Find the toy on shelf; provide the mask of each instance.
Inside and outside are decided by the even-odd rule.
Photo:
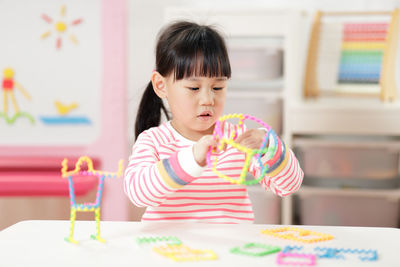
[[[218,176],[232,183],[250,185],[260,182],[265,176],[270,166],[269,166],[268,162],[275,154],[277,147],[277,136],[276,134],[269,125],[257,118],[252,116],[242,114],[238,114],[231,114],[220,117],[216,122],[213,134],[214,138],[219,140],[219,144],[216,151],[211,148],[210,149],[207,154],[207,163]],[[213,153],[218,153],[222,151],[225,145],[229,145],[246,154],[246,159],[239,178],[235,179],[220,172],[217,168],[218,160],[216,156],[212,161]],[[235,142],[235,140],[238,136],[238,131],[242,129],[246,119],[252,120],[258,123],[267,130],[265,137],[259,149],[252,149],[242,146]],[[250,164],[253,159],[256,159],[261,168],[260,176],[253,180],[246,181],[246,175],[249,169]],[[238,118],[239,122],[228,138],[224,137],[221,124],[225,122],[223,121],[233,118]],[[267,164],[264,165],[261,160],[264,154],[267,159]],[[270,137],[272,140],[268,146],[267,145]]]
[[[304,86],[304,97],[317,97],[321,95],[367,95],[380,96],[382,101],[393,101],[397,99],[396,75],[399,71],[396,65],[396,54],[398,50],[398,38],[400,27],[400,12],[398,8],[388,12],[373,11],[361,12],[324,12],[318,11],[315,16],[311,31],[308,52]]]
[[[293,227],[280,227],[282,228],[268,229],[262,230],[261,233],[275,237],[285,239],[301,242],[306,243],[313,243],[317,242],[326,241],[333,239],[333,236],[328,234],[316,232],[299,228]]]
[[[123,160],[120,160],[118,169],[117,173],[94,170],[92,160],[87,156],[81,156],[78,160],[75,166],[75,170],[69,171],[67,166],[68,160],[64,159],[62,163],[62,170],[61,170],[63,178],[68,178],[69,186],[70,203],[71,207],[70,214],[70,220],[71,224],[69,237],[64,238],[67,242],[71,242],[76,244],[80,242],[73,239],[74,225],[75,224],[76,212],[95,212],[96,228],[96,235],[91,235],[91,238],[97,240],[101,242],[106,242],[100,235],[100,208],[103,189],[104,183],[105,178],[118,178],[122,176],[123,168]],[[91,203],[77,204],[75,200],[74,184],[72,178],[78,175],[85,175],[94,176],[98,177],[99,181],[98,186],[95,203]],[[87,165],[87,170],[82,170],[82,165],[85,161]]]

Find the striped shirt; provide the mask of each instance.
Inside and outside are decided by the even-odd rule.
[[[183,137],[171,126],[170,121],[159,126],[151,128],[141,133],[134,144],[132,154],[125,172],[124,185],[124,191],[135,206],[142,207],[147,207],[141,221],[169,221],[173,220],[215,223],[234,223],[253,222],[254,216],[251,203],[245,185],[231,183],[217,176],[210,168],[199,166],[195,160],[192,151],[194,142]],[[266,163],[265,158],[271,158],[268,163],[270,167],[265,177],[260,183],[262,187],[280,196],[286,196],[298,190],[302,182],[303,173],[292,151],[278,138],[277,148],[274,155],[264,155],[261,160]],[[245,160],[245,154],[228,145],[227,149],[217,155],[218,162],[217,169],[221,172],[235,179],[239,179]],[[254,160],[250,163],[249,172],[256,178],[260,173],[259,164]],[[226,122],[222,125],[224,136],[228,137],[236,126]],[[246,129],[237,131],[239,135]]]

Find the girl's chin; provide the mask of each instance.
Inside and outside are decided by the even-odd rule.
[[[213,121],[214,119],[214,117],[212,116],[198,116],[197,118],[201,121],[208,122]]]
[[[216,121],[212,121],[206,122],[202,121],[200,125],[198,125],[195,129],[196,131],[201,132],[205,134],[212,134],[214,130],[215,122]]]

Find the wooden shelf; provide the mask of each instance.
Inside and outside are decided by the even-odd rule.
[[[388,103],[383,103],[378,99],[358,99],[354,102],[354,98],[320,98],[294,103],[287,108],[289,113],[288,122],[294,135],[299,134],[317,135],[321,134],[332,135],[338,134],[343,135],[375,135],[400,136],[400,125],[399,121],[400,115],[400,102]]]

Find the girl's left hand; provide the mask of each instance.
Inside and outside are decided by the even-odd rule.
[[[266,134],[266,131],[262,129],[249,129],[235,139],[236,140],[234,141],[242,146],[252,149],[259,149],[263,142]]]

